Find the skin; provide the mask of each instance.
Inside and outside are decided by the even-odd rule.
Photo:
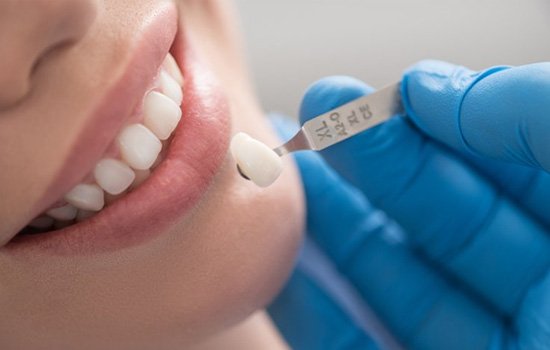
[[[37,254],[27,259],[16,259],[0,247],[0,340],[7,348],[162,349],[180,348],[200,342],[238,323],[267,303],[279,289],[290,271],[303,228],[303,200],[297,173],[292,164],[286,164],[282,177],[269,189],[260,189],[237,176],[232,159],[228,157],[207,193],[193,210],[157,238],[135,246],[111,252],[81,256],[53,256]],[[10,239],[19,222],[30,220],[32,207],[51,183],[100,97],[97,92],[112,84],[110,78],[122,71],[129,60],[125,53],[132,40],[133,30],[155,5],[154,0],[96,0],[0,1],[0,44],[3,49],[0,61],[0,200],[0,240]],[[220,80],[230,104],[234,131],[244,131],[272,146],[278,142],[257,102],[249,82],[232,8],[226,1],[184,0],[177,3],[183,30],[193,36],[197,52]]]

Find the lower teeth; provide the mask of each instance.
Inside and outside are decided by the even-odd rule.
[[[26,228],[22,230],[19,234],[36,234],[64,228],[92,217],[97,214],[100,210],[97,211],[77,208],[71,204],[67,204],[67,205],[49,210],[45,214],[38,217],[31,221]],[[106,192],[104,194],[104,199],[105,207],[109,206],[115,201],[134,190],[140,185],[147,180],[151,173],[150,170],[137,171],[134,182],[130,185],[129,189],[117,195],[112,195]],[[74,208],[74,214],[69,213],[71,209],[66,208]]]

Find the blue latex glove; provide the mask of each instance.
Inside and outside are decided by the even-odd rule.
[[[403,77],[402,90],[407,116],[396,118],[323,151],[323,159],[311,152],[297,155],[307,197],[307,228],[309,236],[317,243],[401,343],[409,349],[550,349],[550,162],[550,63],[545,63],[513,68],[498,67],[479,73],[442,62],[425,61],[408,70]],[[298,271],[269,310],[294,349],[368,349],[376,347],[317,286]],[[321,80],[309,89],[303,100],[300,113],[302,122],[372,91],[370,87],[352,78],[334,77]],[[403,228],[408,240],[400,242],[388,238],[388,221],[378,219],[377,210],[382,210]]]

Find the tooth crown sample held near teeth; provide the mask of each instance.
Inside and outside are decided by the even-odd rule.
[[[59,202],[64,204],[50,209],[40,215],[30,222],[28,226],[36,230],[47,230],[53,227],[61,228],[76,222],[86,220],[111,203],[113,196],[123,196],[126,191],[132,191],[148,178],[152,170],[163,159],[158,159],[163,146],[162,140],[168,140],[176,128],[182,116],[181,105],[183,98],[183,88],[184,78],[174,58],[169,53],[161,66],[153,87],[143,98],[142,114],[137,122],[123,127],[114,141],[119,151],[119,156],[100,159],[92,170],[92,175],[85,178],[92,178],[94,182],[78,184],[64,196],[64,200]]]
[[[231,152],[241,171],[245,175],[253,182],[260,187],[268,187],[278,178],[282,171],[282,160],[273,150],[264,144],[246,134],[241,132],[236,134],[233,138],[230,146]]]

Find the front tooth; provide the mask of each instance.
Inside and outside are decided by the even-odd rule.
[[[160,74],[160,86],[163,93],[171,99],[179,106],[181,105],[183,99],[183,95],[182,88],[173,77],[163,70],[162,70]]]
[[[144,111],[144,124],[149,129],[161,140],[165,140],[169,138],[171,133],[173,132],[181,118],[182,113],[180,107],[169,98],[163,94],[153,91],[148,94],[145,99],[143,113]]]
[[[183,76],[173,56],[169,53],[168,53],[163,63],[163,67],[177,82],[180,86],[183,86],[183,82],[184,82]]]
[[[107,158],[101,160],[96,166],[94,170],[94,176],[97,183],[105,192],[114,195],[120,194],[129,187],[135,178],[135,173],[129,166],[119,160]]]
[[[67,204],[67,205],[49,210],[47,211],[47,215],[57,220],[64,221],[68,221],[73,220],[76,216],[77,212],[77,208],[70,204]]]
[[[102,189],[98,186],[94,184],[80,184],[76,186],[68,193],[64,197],[66,201],[79,209],[94,211],[98,211],[102,209],[104,205],[104,193]]]
[[[54,224],[54,219],[48,216],[42,215],[32,220],[28,225],[34,228],[44,229],[49,228]]]
[[[141,124],[133,124],[124,128],[118,138],[118,142],[122,158],[123,158],[125,162],[133,168],[141,170],[149,169],[155,161],[161,150],[162,146],[160,141],[151,131]]]

